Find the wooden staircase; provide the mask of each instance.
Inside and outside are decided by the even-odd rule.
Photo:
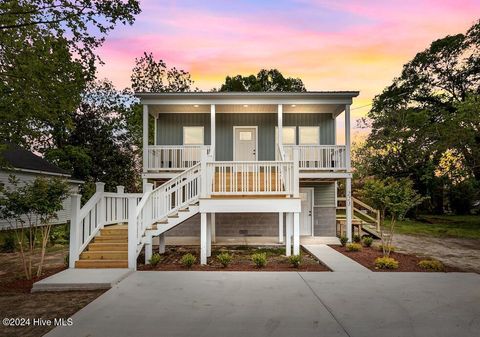
[[[352,226],[357,229],[359,237],[363,232],[375,238],[380,238],[379,229],[379,219],[380,215],[379,211],[358,199],[352,196],[352,201],[353,205],[352,210]],[[346,219],[345,210],[346,212],[345,202],[345,198],[339,197],[338,200],[336,219],[337,225],[337,234],[343,235]]]
[[[75,262],[75,268],[128,268],[128,226],[123,224],[118,224],[116,225],[111,225],[100,229],[99,233],[80,255],[80,259]]]

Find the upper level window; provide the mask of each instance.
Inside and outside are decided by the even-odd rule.
[[[299,127],[299,144],[302,145],[318,145],[320,142],[320,136],[319,127]]]
[[[203,145],[204,143],[204,127],[184,127],[183,130],[183,144],[186,145]]]
[[[284,126],[282,129],[282,137],[283,145],[296,145],[296,127],[294,126]],[[275,136],[276,142],[278,145],[278,129],[276,126],[275,131]]]

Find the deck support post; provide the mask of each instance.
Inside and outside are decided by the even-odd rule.
[[[165,233],[163,233],[159,235],[159,254],[164,254],[166,249],[165,244]]]
[[[210,144],[211,142],[210,150],[211,148],[211,152],[210,154],[213,160],[215,160],[215,153],[216,133],[216,125],[215,116],[216,111],[215,106],[214,104],[211,104],[210,111],[210,126],[211,130],[210,131],[211,135],[211,139]]]
[[[284,213],[282,212],[280,212],[278,213],[279,219],[278,225],[279,227],[278,233],[279,233],[278,241],[279,243],[283,243],[284,241],[284,235],[283,231],[284,223]]]
[[[352,206],[351,185],[351,178],[347,178],[345,181],[345,185],[346,207],[346,235],[348,239],[349,242],[352,242]]]
[[[211,252],[212,232],[211,230],[212,226],[212,214],[210,213],[208,214],[207,212],[208,217],[207,218],[208,222],[207,220],[207,257],[209,257],[211,256]]]
[[[143,107],[143,173],[146,173],[148,170],[148,142],[149,120],[149,116],[148,105],[144,104]],[[143,185],[147,184],[147,180],[145,177],[143,180]]]
[[[147,265],[151,263],[149,262],[152,256],[152,237],[151,235],[147,235],[146,237],[145,248],[145,265]]]
[[[300,253],[300,244],[299,225],[299,214],[300,213],[296,212],[294,213],[293,214],[293,255],[299,255]]]
[[[207,264],[207,213],[202,212],[201,214],[201,218],[200,239],[200,263],[203,265]]]
[[[211,213],[211,239],[214,244],[216,241],[216,224],[215,213]]]
[[[133,270],[137,270],[137,253],[136,255],[137,247],[137,220],[136,211],[137,203],[136,197],[129,197],[128,200],[128,268]]]
[[[292,229],[293,225],[292,220],[292,213],[287,213],[286,218],[286,234],[285,238],[286,252],[286,256],[290,256],[291,254],[291,245]]]
[[[278,104],[277,113],[277,117],[278,119],[277,124],[277,128],[278,136],[277,134],[278,144],[278,149],[280,152],[280,156],[281,157],[276,160],[281,160],[283,153],[283,106],[282,104]]]
[[[81,245],[80,240],[81,236],[79,222],[78,217],[80,212],[81,200],[81,194],[71,194],[71,213],[70,226],[69,261],[69,268],[75,268],[75,262],[79,257],[79,249]]]

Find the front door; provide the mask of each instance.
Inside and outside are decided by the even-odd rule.
[[[255,161],[257,157],[257,127],[234,127],[234,161]]]
[[[313,216],[312,212],[313,200],[313,188],[300,188],[301,207],[300,222],[300,235],[312,235],[312,223]]]

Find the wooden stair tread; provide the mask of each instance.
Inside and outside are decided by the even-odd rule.
[[[128,268],[128,260],[108,260],[105,259],[101,260],[79,260],[75,262],[75,267],[78,268]]]

